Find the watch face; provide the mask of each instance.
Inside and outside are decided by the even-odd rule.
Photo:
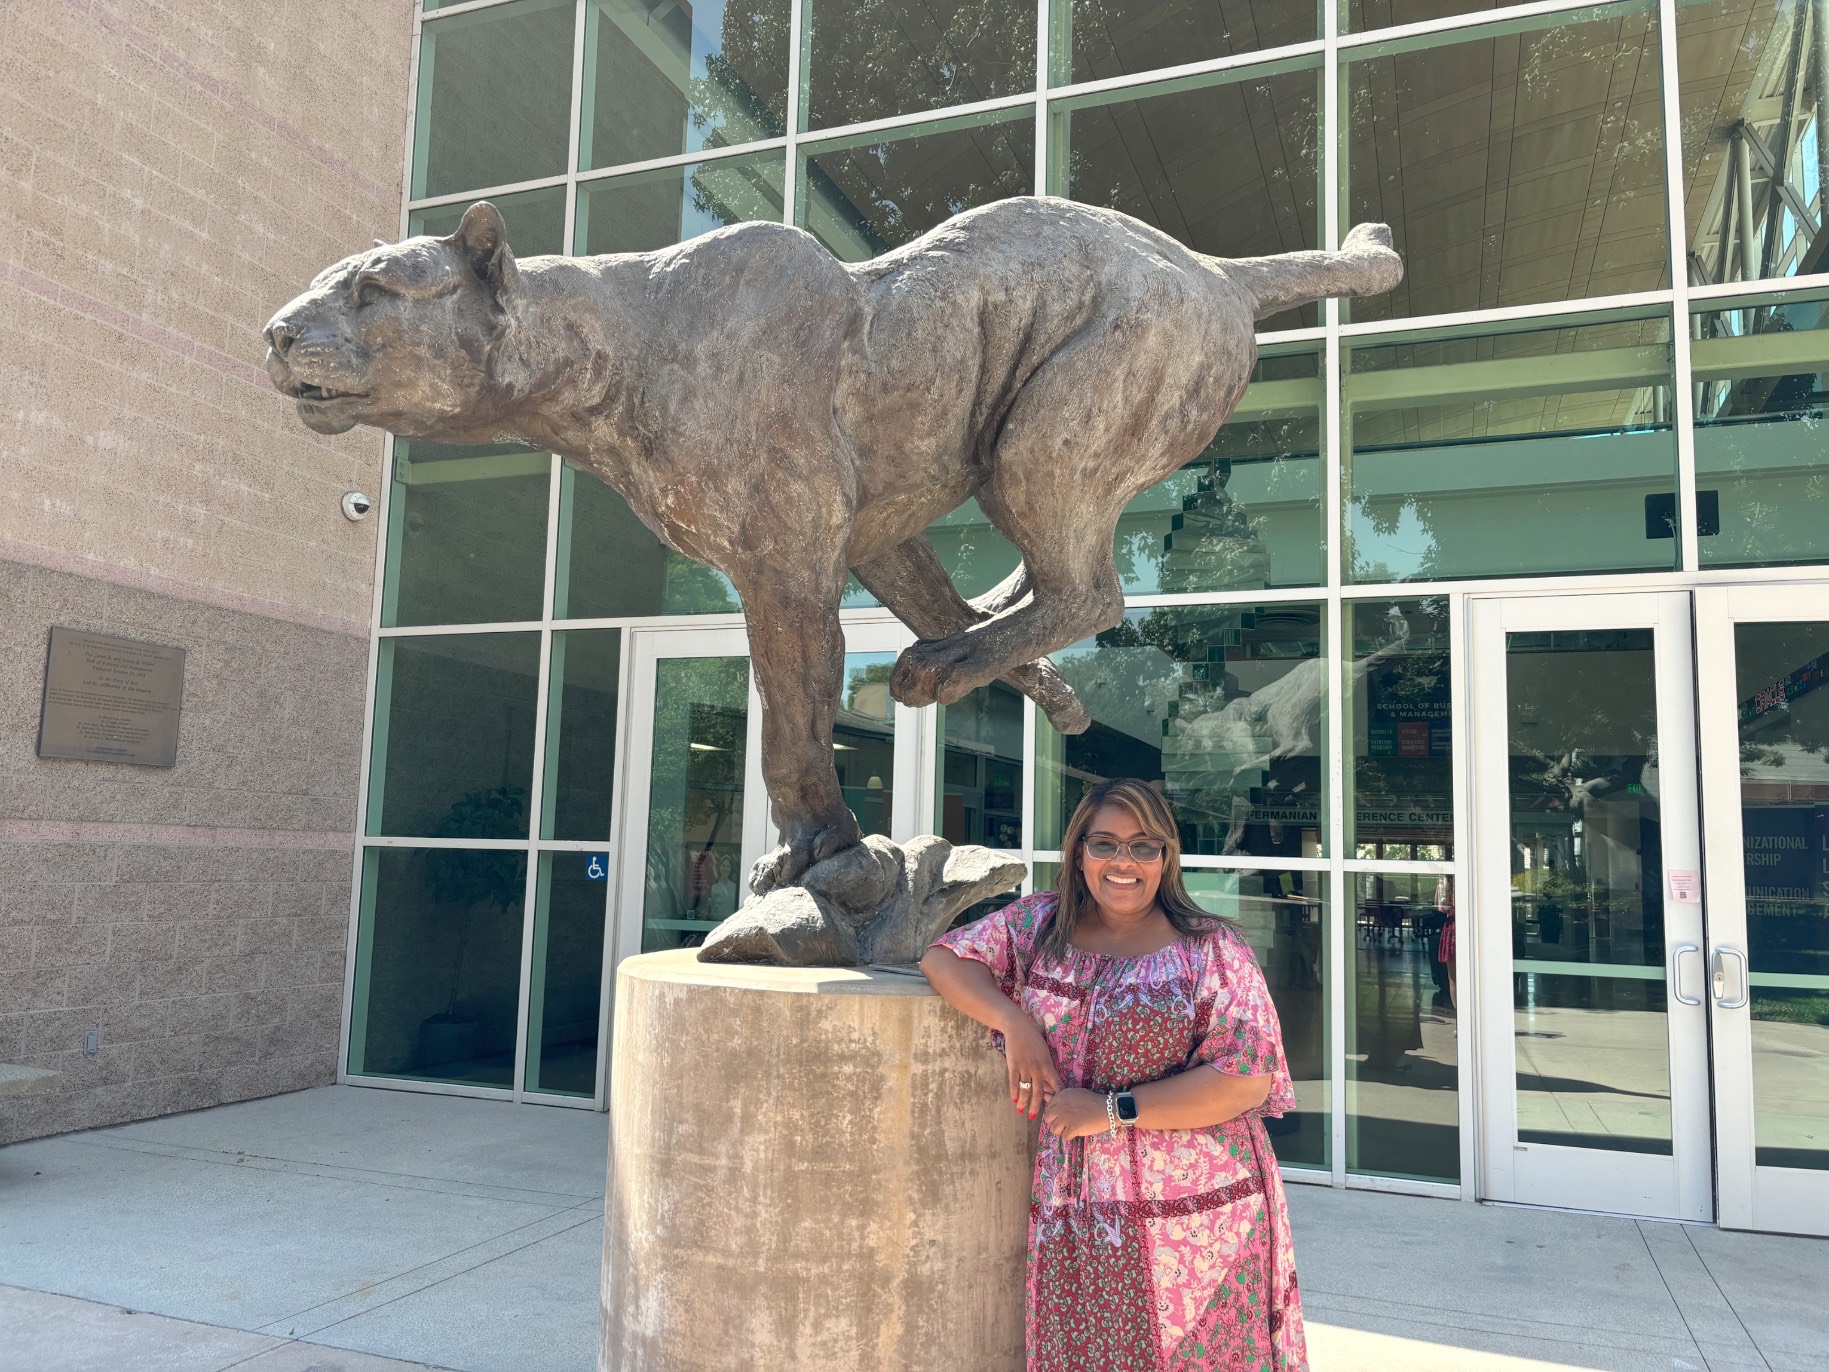
[[[1118,1095],[1116,1103],[1117,1114],[1120,1121],[1127,1123],[1134,1123],[1138,1116],[1138,1106],[1133,1095],[1126,1092]]]

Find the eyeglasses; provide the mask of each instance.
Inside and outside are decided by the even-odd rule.
[[[1103,837],[1086,839],[1083,844],[1086,855],[1097,860],[1110,860],[1125,852],[1135,861],[1146,864],[1158,861],[1165,853],[1165,845],[1159,841],[1147,839],[1137,840],[1126,843]]]

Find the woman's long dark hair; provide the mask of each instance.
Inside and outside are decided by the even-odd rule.
[[[1167,801],[1154,787],[1133,777],[1103,781],[1087,792],[1072,814],[1061,847],[1062,860],[1055,884],[1058,898],[1050,923],[1037,952],[1054,957],[1065,957],[1077,924],[1094,902],[1080,866],[1084,839],[1098,810],[1107,805],[1118,805],[1128,812],[1142,831],[1164,845],[1161,880],[1156,900],[1172,927],[1185,936],[1208,933],[1225,921],[1201,908],[1188,893],[1182,876],[1178,827]]]

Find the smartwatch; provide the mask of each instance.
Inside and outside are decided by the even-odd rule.
[[[1116,1117],[1119,1123],[1128,1126],[1135,1126],[1138,1118],[1139,1108],[1133,1093],[1127,1090],[1116,1093],[1115,1098]]]

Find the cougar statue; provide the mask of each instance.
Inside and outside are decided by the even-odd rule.
[[[1088,713],[1044,655],[1116,624],[1124,607],[1112,542],[1126,503],[1197,457],[1238,403],[1256,359],[1254,321],[1321,298],[1388,292],[1404,270],[1384,225],[1357,226],[1338,249],[1234,260],[1206,256],[1123,214],[1051,198],[1013,198],[964,213],[902,247],[862,264],[842,264],[804,230],[750,222],[652,253],[514,258],[501,214],[487,201],[471,206],[454,234],[375,246],[329,267],[266,325],[268,373],[310,429],[336,435],[360,423],[446,444],[512,440],[556,453],[611,485],[665,544],[727,575],[741,598],[763,711],[762,766],[782,845],[756,865],[750,885],[760,896],[861,841],[835,775],[831,742],[845,659],[838,605],[849,573],[920,637],[896,662],[890,691],[908,706],[953,702],[996,679],[1025,692],[1064,733],[1086,729]],[[972,496],[1024,560],[1005,584],[970,602],[957,593],[924,531]]]

